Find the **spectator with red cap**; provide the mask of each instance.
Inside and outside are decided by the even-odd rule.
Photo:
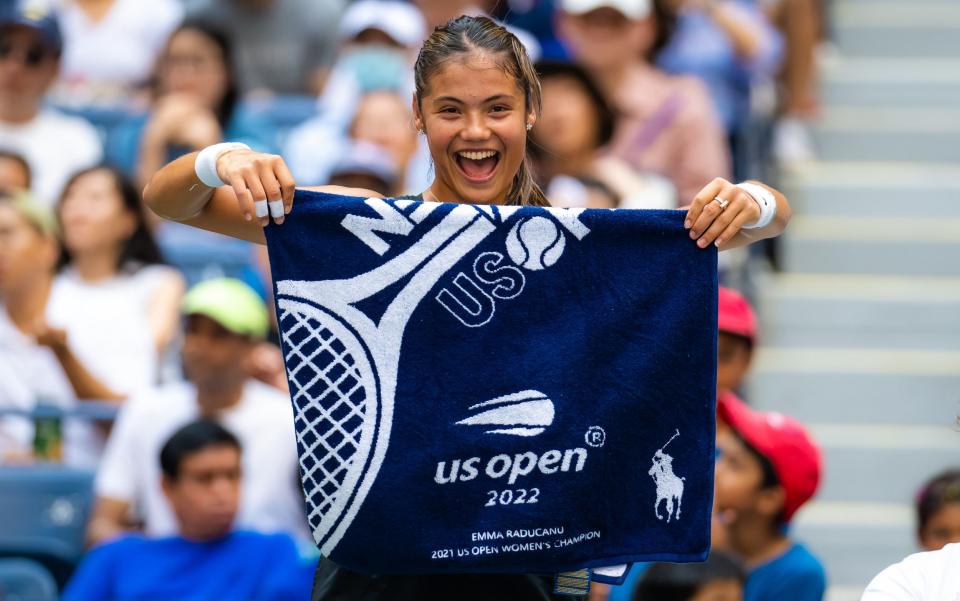
[[[743,295],[733,289],[720,287],[718,297],[718,348],[717,391],[718,399],[726,395],[735,394],[749,371],[758,331],[756,316],[752,307]]]
[[[725,528],[729,547],[744,560],[748,571],[744,601],[817,601],[822,600],[826,586],[825,572],[820,562],[806,547],[789,536],[785,528],[795,514],[816,492],[821,476],[821,456],[818,448],[804,427],[794,419],[778,413],[755,411],[731,395],[726,395],[718,402],[718,416],[725,425],[718,429],[715,494],[718,516]]]

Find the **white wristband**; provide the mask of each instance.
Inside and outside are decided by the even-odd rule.
[[[195,160],[195,171],[197,176],[204,185],[211,188],[215,188],[226,185],[219,176],[216,167],[217,161],[221,155],[229,151],[241,149],[250,150],[250,147],[243,143],[229,142],[211,145],[200,151]]]
[[[741,229],[759,229],[765,227],[771,223],[775,216],[777,207],[775,197],[769,190],[762,186],[747,182],[737,184],[737,187],[748,193],[758,205],[760,209],[760,216],[756,222],[752,224],[743,225]]]

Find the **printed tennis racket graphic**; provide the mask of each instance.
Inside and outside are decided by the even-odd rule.
[[[336,547],[362,505],[383,462],[389,442],[401,344],[406,326],[417,306],[446,272],[498,228],[488,212],[466,205],[453,207],[439,222],[408,249],[371,271],[346,279],[318,281],[277,281],[279,323],[294,407],[303,486],[307,501],[308,519],[321,552],[328,556]],[[402,281],[406,282],[376,321],[355,305]]]

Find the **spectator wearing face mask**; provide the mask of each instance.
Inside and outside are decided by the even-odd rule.
[[[587,69],[619,116],[608,152],[639,171],[657,173],[669,179],[677,189],[679,205],[688,205],[700,189],[719,174],[727,178],[730,173],[730,161],[725,134],[703,84],[694,78],[668,75],[654,65],[654,57],[669,39],[673,25],[673,13],[665,0],[562,0],[557,30],[576,61]]]
[[[44,105],[45,98],[59,71],[64,45],[56,16],[40,3],[23,0],[10,0],[0,4],[0,148],[15,152],[26,158],[32,173],[32,190],[37,200],[49,207],[55,203],[65,182],[74,172],[98,163],[103,155],[100,140],[94,128],[82,119],[68,116]]]
[[[377,146],[389,155],[397,173],[387,195],[421,192],[430,181],[429,155],[425,145],[417,139],[409,99],[413,89],[412,66],[426,31],[423,17],[414,5],[396,0],[362,0],[349,5],[338,28],[339,52],[329,83],[320,99],[320,114],[294,129],[288,138],[284,154],[295,177],[306,183],[320,185],[329,183],[337,165],[354,144]]]

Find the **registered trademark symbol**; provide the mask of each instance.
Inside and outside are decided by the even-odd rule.
[[[585,440],[586,444],[592,447],[600,447],[604,446],[606,437],[605,431],[600,426],[592,426],[587,431],[585,435]]]

